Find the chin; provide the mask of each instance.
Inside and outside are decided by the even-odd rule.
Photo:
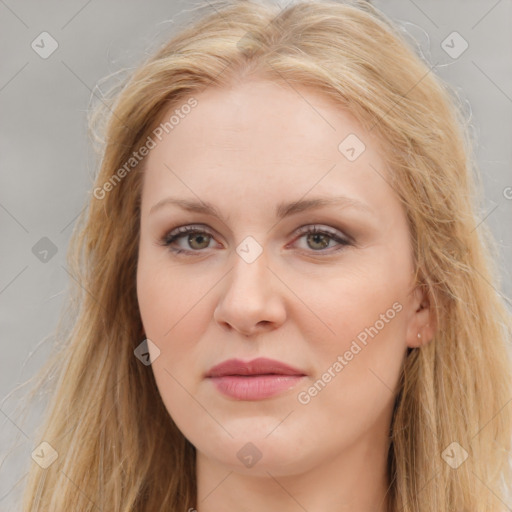
[[[226,469],[240,473],[268,477],[269,473],[274,476],[282,476],[295,474],[303,472],[314,463],[312,454],[308,453],[313,449],[310,444],[306,443],[303,437],[284,430],[277,436],[275,431],[269,435],[270,430],[246,429],[243,434],[232,432],[233,439],[226,435],[208,441],[203,435],[200,441],[196,446],[197,450],[207,457],[226,467]],[[308,452],[303,451],[306,447]]]

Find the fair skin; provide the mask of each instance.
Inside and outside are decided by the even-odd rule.
[[[161,350],[151,367],[168,413],[197,451],[197,511],[326,511],[376,512],[385,510],[385,495],[390,482],[386,471],[389,428],[400,370],[407,348],[429,342],[433,335],[433,320],[425,297],[413,285],[413,256],[405,213],[395,192],[383,178],[387,172],[375,135],[365,131],[354,118],[315,91],[252,78],[225,89],[209,89],[195,96],[199,104],[152,149],[146,161],[142,198],[137,293],[145,334]],[[304,375],[294,387],[262,400],[241,400],[223,395],[204,375],[212,366],[232,357],[248,361],[257,357],[269,357],[301,369]],[[365,206],[329,205],[277,218],[274,211],[279,203],[333,196],[346,196]],[[149,213],[154,205],[168,196],[214,204],[223,220],[206,213],[188,212],[170,203]],[[158,242],[176,227],[199,224],[200,234],[184,234],[170,245],[186,252],[178,255]],[[356,134],[367,148],[352,162],[337,147],[348,134]],[[263,251],[249,264],[235,249],[250,235]],[[358,336],[372,325],[377,330],[354,356],[345,355]],[[344,246],[329,235],[296,233],[303,226],[325,229],[353,242]],[[236,455],[243,447],[250,456],[261,457],[251,468]],[[311,387],[330,369],[330,378],[317,394]],[[344,366],[333,366],[341,355]]]

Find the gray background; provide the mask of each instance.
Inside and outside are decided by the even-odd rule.
[[[25,390],[15,388],[35,373],[50,353],[54,328],[64,301],[69,277],[65,269],[65,255],[74,220],[82,208],[95,171],[95,159],[86,130],[86,116],[92,94],[100,96],[102,91],[95,87],[99,80],[117,70],[136,66],[157,43],[163,41],[188,21],[193,2],[154,0],[146,2],[132,0],[47,2],[0,0],[0,37],[3,50],[0,65],[0,162],[1,174],[0,197],[1,255],[0,282],[1,361],[0,386],[0,510],[13,510],[13,502],[22,490],[14,483],[27,471],[36,442],[32,435],[39,411],[24,425],[17,420],[16,411]],[[447,1],[393,0],[372,2],[401,25],[418,43],[419,49],[431,64],[437,64],[435,73],[455,87],[471,118],[471,126],[478,143],[475,149],[484,179],[485,199],[479,220],[489,225],[500,247],[500,264],[503,276],[502,293],[512,297],[512,277],[509,263],[512,259],[512,202],[503,192],[512,186],[512,30],[512,0],[453,0]],[[452,59],[440,45],[452,31],[458,31],[470,46],[460,57]],[[44,30],[58,42],[58,49],[46,59],[41,58],[30,45]],[[50,239],[57,252],[43,261],[33,253],[44,236]]]

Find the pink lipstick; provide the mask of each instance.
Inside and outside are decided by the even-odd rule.
[[[279,361],[265,358],[258,358],[251,361],[245,362],[239,359],[231,359],[223,362],[211,368],[205,376],[211,381],[220,393],[238,400],[261,400],[278,394],[294,387],[306,374],[302,371]]]

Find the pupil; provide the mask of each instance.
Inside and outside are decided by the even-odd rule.
[[[198,234],[194,234],[196,235],[191,235],[189,239],[189,243],[190,243],[190,239],[194,240],[194,239],[198,240],[199,245],[201,245],[206,239],[206,237],[202,235]],[[207,241],[206,243],[208,243]]]
[[[326,242],[324,234],[316,233],[310,236],[314,239],[314,243],[319,243],[321,244],[321,248],[325,248],[328,244],[328,241]],[[323,236],[323,243],[322,243],[318,241],[318,237],[322,238]]]

